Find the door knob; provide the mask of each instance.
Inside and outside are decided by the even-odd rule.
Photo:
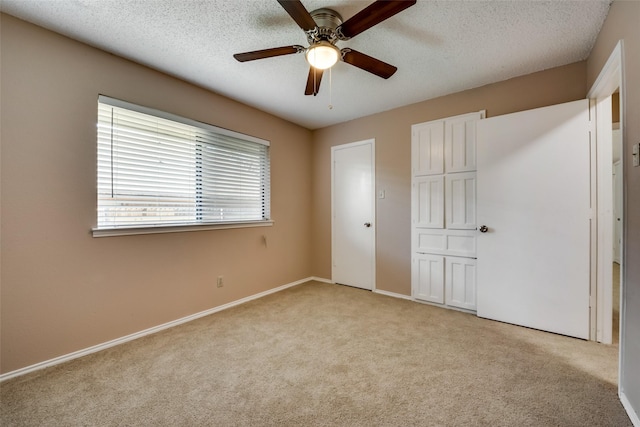
[[[371,223],[370,222],[366,222],[365,224],[364,222],[364,226],[368,228],[371,227]]]
[[[481,227],[480,225],[479,231],[483,233],[486,233],[488,231],[488,227],[486,225],[482,225]]]

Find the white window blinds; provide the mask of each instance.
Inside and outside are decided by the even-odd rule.
[[[98,229],[195,225],[270,220],[270,183],[269,142],[198,122],[106,97],[100,96],[98,104],[98,139],[97,143],[98,161]]]

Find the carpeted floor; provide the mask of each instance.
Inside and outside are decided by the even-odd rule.
[[[1,399],[0,425],[7,426],[567,426],[632,426],[617,398],[617,347],[578,340],[477,318],[472,315],[411,302],[343,286],[310,282],[175,328],[48,369],[0,383]]]

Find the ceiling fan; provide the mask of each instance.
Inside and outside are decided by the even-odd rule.
[[[330,68],[339,60],[357,67],[388,80],[397,70],[397,67],[349,48],[338,49],[335,42],[348,40],[415,4],[417,0],[377,0],[343,23],[340,14],[331,9],[323,8],[309,13],[303,5],[300,0],[276,0],[306,34],[309,47],[297,45],[279,47],[234,54],[236,60],[243,62],[291,54],[304,53],[310,68],[305,91],[305,95],[317,95],[324,70]]]

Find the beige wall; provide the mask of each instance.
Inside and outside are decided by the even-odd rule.
[[[139,331],[310,276],[311,131],[178,80],[2,14],[1,29],[1,257],[1,369],[4,373]],[[100,238],[92,238],[89,232],[96,223],[96,116],[98,93],[111,96],[252,135],[271,141],[273,227]],[[218,290],[215,285],[215,276],[224,274],[226,286]],[[263,233],[268,239],[267,247],[262,244]]]
[[[376,285],[378,289],[405,295],[411,295],[410,264],[411,260],[410,219],[410,163],[411,125],[441,118],[487,109],[488,117],[550,105],[584,98],[586,94],[586,62],[581,62],[430,100],[314,131],[313,157],[313,275],[331,279],[331,234],[330,211],[331,202],[330,151],[331,146],[373,138],[376,142],[376,188],[386,192],[386,199],[377,199],[376,212]]]
[[[621,386],[625,394],[635,409],[637,416],[640,416],[640,167],[632,167],[631,145],[640,143],[640,1],[615,1],[610,8],[609,14],[595,44],[587,64],[588,87],[592,86],[618,41],[622,39],[624,44],[623,58],[624,62],[624,87],[621,93],[623,100],[623,163],[625,190],[625,206],[624,215],[625,223],[623,271],[624,284],[623,294],[625,310],[622,321],[625,325],[624,344],[622,348]]]

